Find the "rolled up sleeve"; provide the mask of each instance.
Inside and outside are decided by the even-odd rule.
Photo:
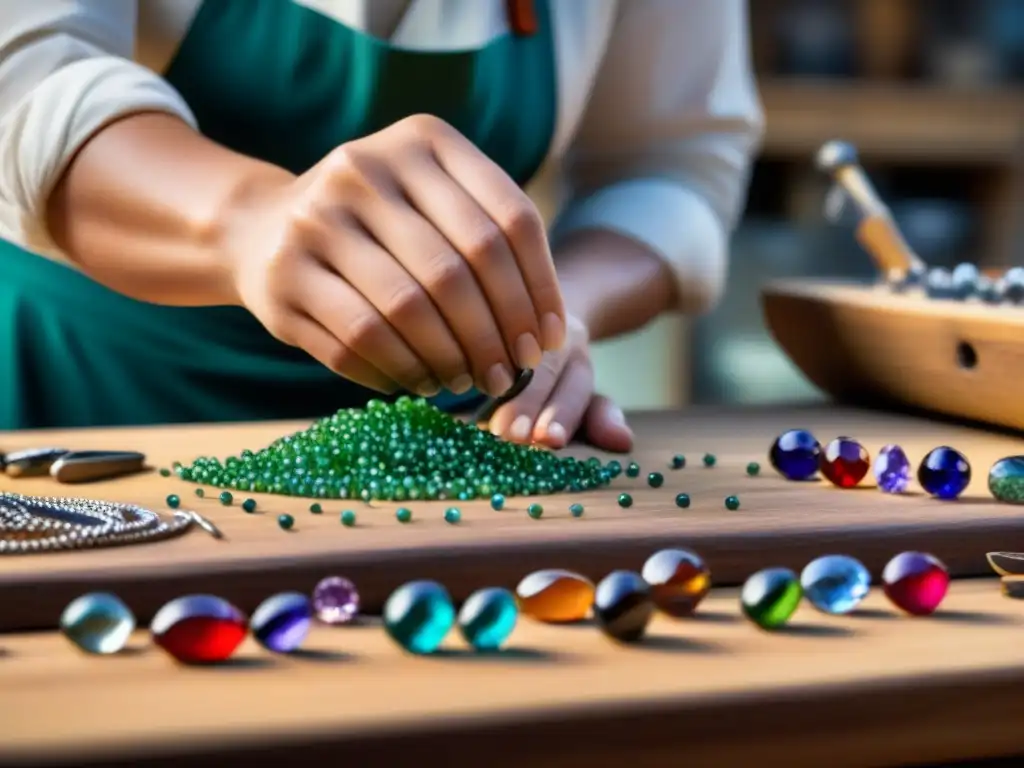
[[[606,229],[634,239],[665,260],[678,280],[678,310],[698,314],[712,309],[724,291],[730,236],[744,206],[751,162],[763,132],[763,116],[751,68],[746,0],[624,0],[577,135],[563,164],[571,197],[552,229],[554,243],[579,230]]]

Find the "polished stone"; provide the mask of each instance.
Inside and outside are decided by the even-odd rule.
[[[60,458],[69,453],[68,449],[58,448],[33,448],[6,454],[5,469],[7,475],[13,477],[25,477],[42,476],[48,474],[53,464]]]
[[[769,452],[769,461],[773,468],[787,479],[797,481],[809,480],[818,473],[821,448],[816,438],[806,430],[797,429],[787,431],[776,438]]]
[[[919,484],[929,494],[939,499],[950,500],[958,498],[969,485],[971,478],[971,468],[965,456],[951,447],[941,446],[928,453],[919,466],[917,475]]]
[[[140,472],[145,468],[145,454],[132,451],[103,451],[93,450],[66,453],[55,461],[49,468],[50,475],[59,482],[64,483],[90,482]]]
[[[180,662],[190,664],[207,664],[227,661],[245,639],[247,632],[247,624],[244,613],[220,597],[200,594],[180,597],[164,605],[153,618],[150,628],[154,643]]]
[[[457,620],[459,629],[466,642],[476,650],[493,651],[500,649],[506,642],[512,633],[517,623],[519,611],[515,596],[504,588],[485,588],[475,592],[466,600],[458,614]]]
[[[798,607],[802,597],[802,591],[799,579],[793,571],[785,568],[769,568],[757,572],[747,579],[741,590],[741,608],[746,617],[759,626],[765,629],[773,629],[783,626],[791,617]]]
[[[286,592],[269,597],[259,605],[250,620],[250,630],[256,640],[268,650],[280,653],[291,653],[300,648],[308,635],[312,624],[313,610],[310,600],[306,595],[296,592]]]
[[[350,622],[358,616],[360,608],[360,597],[356,587],[350,580],[339,576],[331,576],[321,580],[314,589],[312,596],[313,608],[317,619],[325,624],[336,625],[345,624]]]
[[[873,470],[878,488],[885,493],[897,494],[904,493],[909,485],[911,474],[911,465],[905,453],[900,446],[893,444],[887,444],[879,452],[874,461]]]
[[[935,557],[926,553],[909,551],[898,554],[886,565],[882,575],[882,581],[885,593],[892,603],[910,615],[929,615],[937,609],[946,595],[950,578],[945,565]]]
[[[130,609],[115,595],[102,592],[95,592],[80,596],[70,603],[62,612],[59,623],[61,632],[73,643],[82,650],[92,654],[104,655],[117,653],[124,648],[136,626],[136,620]]]
[[[968,263],[961,263],[952,270],[951,277],[951,285],[954,296],[959,299],[966,299],[975,295],[978,291],[978,283],[981,276],[980,271],[976,265]]]
[[[1001,459],[994,463],[989,472],[988,479],[988,487],[993,497],[1000,501],[1015,504],[1024,504],[1024,456],[1012,456]]]
[[[1024,575],[1024,553],[999,551],[1001,552],[990,552],[986,554],[987,561],[992,569],[1000,576],[1011,576]]]
[[[645,561],[641,573],[642,577],[650,586],[652,599],[659,610],[668,615],[678,618],[692,616],[711,588],[711,573],[707,564],[697,553],[684,549],[664,549],[653,554]]]
[[[600,629],[608,636],[620,642],[629,643],[636,642],[642,639],[656,607],[652,599],[650,586],[640,575],[630,571],[618,570],[607,575],[596,587],[593,607],[595,619]]]
[[[846,555],[827,555],[815,559],[804,568],[800,576],[801,588],[808,601],[816,608],[824,613],[838,615],[849,613],[856,609],[869,592],[871,579],[869,571],[860,561]]]
[[[411,653],[420,655],[431,654],[437,650],[455,623],[455,610],[447,590],[437,582],[424,580],[411,582],[400,587],[391,594],[384,605],[383,620],[387,634],[400,646]]]
[[[534,572],[525,577],[518,585],[515,592],[521,613],[532,619],[549,623],[570,623],[582,621],[587,618],[593,605],[595,588],[592,582],[579,574],[564,569],[548,569]]]
[[[840,488],[852,488],[858,485],[867,474],[870,468],[870,459],[867,450],[857,441],[848,437],[838,437],[828,443],[819,456],[819,467],[822,475],[834,485]]]

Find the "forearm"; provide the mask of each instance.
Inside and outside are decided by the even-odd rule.
[[[292,177],[287,172],[235,153],[209,141],[177,117],[159,112],[130,115],[100,130],[79,151],[48,198],[47,221],[51,236],[71,261],[92,278],[118,292],[140,300],[169,305],[198,306],[237,303],[231,279],[231,269],[221,244],[233,212],[244,209],[247,199],[266,181]]]
[[[585,323],[593,340],[608,338],[638,329],[673,307],[676,302],[676,281],[671,269],[659,256],[637,241],[607,230],[590,229],[577,232],[566,238],[557,249],[554,256],[567,310]]]

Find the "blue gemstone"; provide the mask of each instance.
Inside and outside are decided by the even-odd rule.
[[[787,479],[797,481],[808,480],[816,475],[819,468],[820,444],[810,432],[798,429],[785,432],[776,439],[769,452],[769,459],[772,466]]]
[[[971,468],[963,454],[948,446],[941,446],[931,451],[924,459],[918,469],[918,482],[927,493],[940,499],[951,500],[960,496],[970,483],[971,477]]]
[[[487,651],[497,651],[506,641],[516,626],[518,615],[518,609],[515,598],[508,590],[497,588],[487,588],[474,592],[464,603],[458,615],[458,626],[466,641],[476,650]]]
[[[255,639],[268,650],[280,653],[290,653],[300,648],[307,636],[311,627],[313,616],[313,608],[310,600],[306,595],[295,592],[286,592],[269,597],[260,604],[252,616],[250,622],[250,629]]]
[[[883,447],[879,452],[874,462],[873,471],[877,482],[878,488],[884,492],[896,494],[904,492],[908,487],[911,475],[911,468],[909,460],[904,452],[898,445],[890,444]]]
[[[801,585],[806,597],[816,609],[829,614],[845,614],[854,610],[869,592],[870,586],[870,574],[864,565],[854,558],[843,555],[827,555],[814,560],[805,567],[801,574]]]
[[[383,617],[386,631],[393,640],[409,652],[417,654],[431,654],[437,649],[455,623],[455,612],[450,596],[444,587],[434,581],[414,581],[404,585],[391,594],[384,606]]]

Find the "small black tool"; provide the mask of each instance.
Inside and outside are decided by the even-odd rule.
[[[512,387],[503,395],[489,401],[477,412],[475,419],[478,424],[489,422],[497,410],[502,406],[518,397],[532,381],[534,374],[533,369],[522,369],[517,371],[516,379]]]

